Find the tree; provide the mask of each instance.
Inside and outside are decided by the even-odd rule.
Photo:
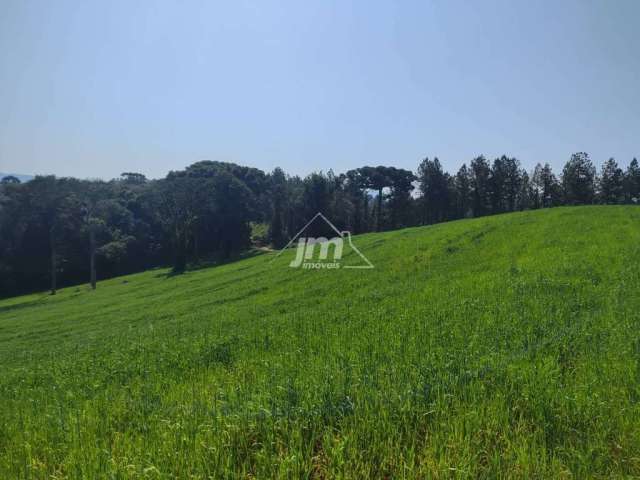
[[[391,228],[405,227],[411,224],[411,192],[414,188],[413,183],[416,178],[412,172],[404,169],[399,169],[392,167],[388,167],[385,174],[389,181],[390,192],[389,197],[390,223]]]
[[[475,158],[468,167],[464,164],[453,177],[444,171],[438,159],[424,159],[417,168],[418,177],[408,170],[385,166],[356,168],[340,175],[313,173],[302,179],[277,169],[267,176],[260,170],[230,163],[206,161],[197,162],[160,180],[149,180],[140,173],[123,173],[120,178],[107,182],[45,177],[22,183],[9,177],[0,182],[0,295],[16,294],[48,287],[55,293],[59,285],[84,282],[88,275],[93,288],[97,279],[137,271],[171,262],[175,271],[184,270],[188,260],[199,260],[207,256],[228,256],[251,245],[250,222],[268,223],[271,243],[277,247],[282,245],[317,213],[322,212],[340,229],[358,233],[522,209],[590,203],[596,199],[606,203],[640,203],[640,168],[635,158],[623,174],[612,158],[604,164],[596,184],[595,169],[585,153],[572,155],[563,171],[560,183],[548,164],[537,164],[530,177],[521,167],[517,159],[505,156],[495,159],[490,167],[484,157]],[[322,222],[315,222],[307,233],[316,237],[333,235]],[[411,195],[417,179],[421,194],[417,199]]]
[[[520,188],[517,195],[516,208],[520,211],[530,209],[534,204],[535,200],[535,191],[528,174],[525,170],[522,170],[520,174]]]
[[[383,205],[383,190],[391,186],[391,181],[388,175],[387,167],[381,166],[373,167],[366,166],[359,169],[361,175],[366,189],[377,191],[376,222],[376,231],[380,231],[382,228],[382,217],[383,213],[382,209]]]
[[[420,202],[420,218],[422,224],[430,224],[444,221],[447,217],[449,202],[448,175],[443,170],[437,157],[432,161],[427,157],[419,164],[417,177],[421,193]]]
[[[96,255],[96,248],[95,231],[99,224],[99,220],[94,215],[93,209],[95,205],[86,203],[82,207],[83,218],[85,227],[88,232],[89,242],[90,285],[93,291],[96,289],[96,263],[95,259]]]
[[[354,169],[346,172],[342,181],[342,185],[345,192],[349,198],[353,208],[353,219],[351,226],[354,233],[366,232],[369,226],[368,211],[368,202],[369,198],[366,187],[367,182],[359,169]]]
[[[317,213],[321,213],[327,217],[331,217],[331,193],[332,187],[328,178],[323,172],[309,174],[303,181],[303,189],[301,203],[301,208],[304,213],[304,221],[305,223],[314,217]],[[308,233],[312,236],[317,237],[326,236],[327,232],[324,224],[320,222],[314,222],[309,227]],[[300,228],[304,225],[300,225],[296,228]]]
[[[92,203],[88,203],[90,210],[85,221],[85,228],[89,236],[90,253],[91,257],[91,235],[93,235],[94,269],[101,268],[103,275],[113,275],[127,271],[141,260],[138,256],[148,257],[154,254],[153,236],[149,230],[152,226],[135,216],[120,199],[108,195],[98,196]],[[142,253],[135,247],[141,243],[146,246]],[[107,191],[114,184],[105,186]]]
[[[489,193],[492,213],[502,213],[507,211],[505,196],[506,196],[505,188],[506,180],[506,168],[505,161],[506,157],[502,155],[502,157],[494,159],[491,169],[489,181]]]
[[[630,163],[624,176],[624,201],[627,203],[640,203],[640,168],[637,160],[635,157]]]
[[[472,203],[471,176],[470,172],[465,163],[463,164],[454,177],[455,203],[456,218],[465,218],[472,215]]]
[[[131,172],[125,172],[121,174],[121,178],[123,182],[130,184],[137,184],[139,185],[147,183],[147,179],[145,175],[139,173]]]
[[[27,184],[31,193],[28,198],[31,216],[31,221],[38,222],[45,228],[48,240],[50,264],[51,295],[55,295],[57,291],[58,263],[59,258],[58,245],[59,239],[64,237],[64,230],[74,228],[79,218],[78,210],[79,206],[70,186],[73,180],[63,179],[58,179],[54,176],[38,176]]]
[[[589,204],[593,203],[595,196],[595,186],[596,170],[587,153],[580,152],[572,155],[570,160],[564,165],[562,176],[562,185],[565,203],[569,205]]]
[[[351,232],[355,232],[356,214],[356,205],[359,199],[353,197],[347,188],[345,175],[335,175],[331,169],[327,175],[330,185],[330,194],[331,198],[330,205],[330,209],[332,216],[332,220],[337,227],[342,231],[347,230]]]
[[[473,216],[477,217],[489,214],[491,210],[491,170],[484,156],[479,156],[472,160],[470,167],[471,205]]]
[[[4,177],[0,180],[0,184],[20,184],[21,182],[17,177],[10,175]]]
[[[159,184],[157,205],[161,221],[172,245],[173,257],[173,271],[179,273],[185,271],[188,255],[188,246],[193,234],[197,218],[198,211],[201,206],[198,200],[198,184],[203,181],[177,172],[170,172],[166,179]]]
[[[242,166],[232,163],[205,160],[205,161],[196,162],[185,169],[186,174],[193,177],[202,178],[213,178],[222,175],[230,174],[226,178],[235,178],[247,187],[251,193],[250,198],[250,214],[253,221],[268,221],[271,215],[271,205],[269,195],[269,180],[263,171],[255,168]]]
[[[41,268],[40,258],[34,259],[37,255],[28,256],[23,253],[29,243],[24,241],[25,233],[28,227],[28,221],[32,216],[25,186],[15,182],[4,183],[0,182],[0,292],[7,294],[19,291],[21,285],[31,280],[31,288],[39,288],[39,283],[28,276],[31,264],[35,264],[36,269]],[[36,249],[40,257],[42,250],[46,248],[46,243],[43,247]]]
[[[96,271],[96,254],[97,250],[96,241],[96,231],[104,226],[104,222],[98,217],[97,206],[102,199],[109,197],[108,185],[100,181],[94,182],[87,182],[83,189],[83,194],[84,200],[82,203],[81,210],[83,221],[83,227],[87,234],[89,241],[89,257],[90,285],[93,291],[96,289],[97,274]]]
[[[542,165],[539,163],[537,163],[532,173],[530,182],[531,192],[530,202],[531,204],[531,208],[537,209],[542,207],[542,203],[543,191],[544,187],[542,177]]]
[[[283,247],[286,243],[287,233],[285,229],[284,216],[286,208],[287,198],[287,179],[283,170],[279,168],[275,168],[270,177],[271,183],[272,215],[270,224],[269,233],[270,240],[274,247],[279,248]]]
[[[502,160],[504,171],[503,199],[504,205],[506,211],[516,211],[518,199],[521,196],[525,172],[521,170],[519,160],[513,157],[502,156]],[[528,182],[528,174],[527,176],[527,184]]]
[[[599,189],[600,202],[607,204],[614,204],[622,202],[624,195],[624,176],[623,171],[619,168],[617,163],[614,158],[609,158],[602,167],[599,184],[600,190]]]
[[[248,247],[250,243],[250,228],[249,223],[254,217],[255,213],[253,209],[255,204],[255,198],[250,188],[241,180],[228,171],[222,171],[214,178],[211,186],[213,190],[212,203],[214,209],[212,217],[217,225],[216,234],[216,249],[225,258],[229,258],[231,254]]]
[[[545,163],[544,167],[540,169],[538,181],[537,179],[540,195],[540,206],[546,208],[558,205],[561,203],[562,199],[561,187],[549,164]]]
[[[511,158],[504,155],[495,159],[491,167],[490,186],[491,209],[493,213],[500,213],[515,210],[519,193],[520,193],[522,179],[519,161],[515,158]]]

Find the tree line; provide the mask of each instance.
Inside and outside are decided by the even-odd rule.
[[[108,181],[38,176],[23,184],[13,176],[0,180],[0,297],[49,288],[53,294],[59,286],[88,282],[95,288],[96,280],[164,265],[172,265],[174,272],[182,272],[189,263],[229,258],[256,245],[281,248],[318,212],[323,212],[339,229],[359,233],[386,230],[514,211],[580,204],[635,204],[640,202],[640,167],[634,158],[624,171],[613,158],[606,161],[598,173],[587,153],[572,154],[558,177],[548,164],[539,164],[528,173],[516,158],[503,156],[490,161],[479,155],[452,175],[446,172],[437,158],[422,160],[416,172],[388,166],[361,167],[336,176],[332,171],[312,173],[304,178],[288,175],[279,167],[268,174],[258,169],[224,162],[200,161],[180,171],[172,171],[164,179],[150,180],[140,173],[123,173],[120,178]],[[307,234],[311,236],[327,235],[322,226],[313,224]]]

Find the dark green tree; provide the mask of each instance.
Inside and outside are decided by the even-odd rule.
[[[503,156],[504,179],[503,194],[504,209],[507,211],[515,211],[518,206],[518,199],[524,191],[527,191],[528,186],[523,190],[523,173],[527,173],[521,169],[519,160],[513,157],[509,157]],[[528,174],[527,176],[527,184],[528,182]]]
[[[391,187],[391,180],[389,177],[387,167],[382,166],[374,167],[365,166],[359,169],[361,175],[366,189],[376,191],[375,231],[381,231],[383,227],[383,209],[384,189]]]
[[[490,186],[491,209],[493,213],[500,213],[515,210],[519,193],[521,190],[521,183],[522,179],[520,165],[517,159],[508,157],[504,155],[495,159],[491,167]]]
[[[617,163],[614,158],[611,158],[606,161],[602,167],[601,174],[599,180],[599,197],[601,203],[611,204],[622,203],[624,196],[624,176],[623,171],[619,168]]]
[[[437,156],[432,161],[427,157],[419,164],[417,177],[421,194],[419,202],[420,206],[420,222],[423,224],[430,224],[444,221],[447,217],[449,209],[449,195],[448,176],[443,170]]]
[[[64,242],[65,234],[72,230],[77,230],[80,219],[80,205],[77,198],[74,194],[74,187],[78,181],[71,179],[58,179],[54,176],[38,176],[26,184],[29,188],[27,193],[28,209],[30,216],[29,221],[39,223],[44,229],[48,240],[50,268],[50,277],[51,283],[50,290],[51,296],[57,293],[60,254],[59,245]]]
[[[580,152],[572,155],[570,160],[564,165],[562,176],[562,186],[565,204],[571,205],[590,204],[594,202],[595,198],[595,190],[596,170],[587,153]]]
[[[551,167],[547,162],[544,166],[540,169],[539,186],[541,197],[540,196],[541,207],[546,208],[558,205],[560,205],[562,201],[562,189],[560,184]]]
[[[479,156],[472,160],[470,167],[471,204],[473,216],[477,217],[489,214],[491,211],[491,170],[484,156]]]
[[[139,185],[147,183],[147,179],[145,175],[139,173],[131,172],[125,172],[121,174],[121,180],[126,183],[131,184],[135,184]]]
[[[185,270],[188,258],[189,244],[193,237],[199,212],[202,206],[199,201],[198,188],[202,180],[195,177],[191,177],[179,172],[170,172],[166,179],[158,184],[157,195],[157,201],[159,218],[164,228],[170,243],[173,254],[173,271],[179,273]]]
[[[524,170],[522,170],[519,175],[520,180],[519,183],[520,184],[516,202],[515,209],[520,210],[527,210],[533,208],[535,196],[535,190],[532,184],[528,173]]]
[[[640,167],[636,158],[634,158],[630,163],[625,173],[624,180],[624,199],[626,203],[640,203]]]
[[[255,198],[251,190],[244,181],[229,172],[223,172],[213,179],[213,203],[215,210],[215,222],[217,226],[216,233],[217,246],[216,250],[221,253],[224,258],[229,258],[232,254],[247,248],[250,244],[250,221],[256,217],[255,207]]]
[[[414,188],[413,183],[416,179],[415,175],[410,171],[403,169],[399,169],[392,167],[386,167],[386,175],[389,181],[389,200],[390,228],[399,228],[408,226],[412,224],[412,210],[411,193]]]
[[[277,168],[270,174],[271,189],[272,216],[269,229],[269,237],[272,244],[275,248],[282,248],[287,242],[288,235],[287,235],[284,218],[287,205],[287,179],[283,169]]]
[[[455,218],[465,218],[472,215],[472,203],[471,174],[465,163],[463,164],[456,174],[453,181],[455,194]]]
[[[359,169],[347,171],[342,182],[344,191],[348,196],[353,207],[353,218],[351,224],[351,228],[354,233],[360,233],[365,232],[369,228],[368,207],[369,196],[367,192],[366,181]]]

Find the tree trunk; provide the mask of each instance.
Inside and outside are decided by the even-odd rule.
[[[363,197],[363,232],[366,232],[370,231],[371,225],[370,226],[369,213],[368,196],[366,191],[365,190]]]
[[[185,249],[179,248],[179,250],[176,254],[173,271],[175,272],[173,273],[182,273],[185,271],[186,267],[186,256],[184,252],[184,250]]]
[[[186,245],[186,234],[181,232],[177,232],[175,240],[175,250],[174,265],[173,269],[174,273],[181,273],[185,271],[186,267],[187,260]]]
[[[57,290],[57,263],[55,243],[54,232],[54,227],[49,227],[49,235],[51,262],[51,295],[55,295]]]
[[[382,189],[381,187],[378,191],[377,208],[376,230],[376,231],[380,231],[381,229],[381,225],[382,203]]]
[[[90,248],[90,279],[91,287],[94,291],[96,288],[96,278],[95,255],[95,233],[92,225],[89,226]]]

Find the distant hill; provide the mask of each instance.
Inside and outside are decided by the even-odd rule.
[[[10,173],[6,173],[0,172],[0,180],[7,176],[13,176],[17,178],[22,182],[25,182],[33,179],[35,177],[32,175],[20,174]]]

